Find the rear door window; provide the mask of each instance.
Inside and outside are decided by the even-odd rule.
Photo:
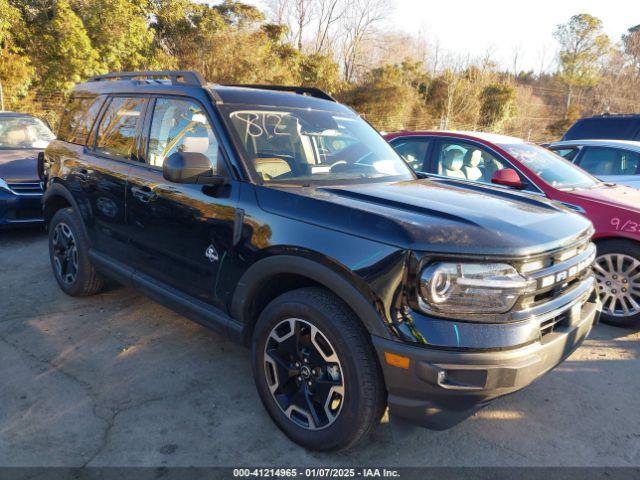
[[[104,97],[100,96],[91,96],[87,97],[79,96],[74,96],[68,102],[61,118],[58,133],[58,138],[67,142],[82,145],[86,145],[89,134],[98,115],[101,107],[104,101]]]
[[[95,150],[98,153],[115,158],[128,160],[135,159],[136,153],[136,141],[142,125],[144,109],[147,101],[145,98],[133,97],[112,97],[103,115],[98,129]]]

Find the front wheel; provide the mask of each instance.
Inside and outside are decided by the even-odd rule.
[[[272,301],[261,314],[253,334],[253,372],[260,397],[268,412],[279,428],[294,441],[311,450],[338,450],[350,447],[363,438],[380,419],[385,407],[385,393],[382,376],[368,334],[359,320],[343,302],[327,290],[313,287],[301,289],[286,293]]]
[[[594,265],[594,271],[602,304],[602,322],[617,326],[634,326],[640,324],[640,245],[626,240],[609,240],[598,244],[598,253]]]

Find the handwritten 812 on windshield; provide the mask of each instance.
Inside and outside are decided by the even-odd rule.
[[[233,470],[233,478],[248,478],[252,477],[259,478],[400,478],[400,473],[396,469],[378,468],[306,468],[302,469],[294,468],[239,468]]]

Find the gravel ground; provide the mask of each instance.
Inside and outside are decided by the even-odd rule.
[[[334,454],[309,453],[292,443],[273,425],[258,399],[251,375],[248,351],[126,288],[114,285],[96,297],[77,299],[65,296],[58,288],[50,270],[45,234],[39,230],[0,233],[0,466],[232,466],[237,465],[286,466],[333,465],[438,466],[640,466],[640,332],[598,325],[584,346],[559,367],[522,392],[497,401],[462,424],[444,432],[415,429],[400,431],[384,420],[369,439],[349,452]]]

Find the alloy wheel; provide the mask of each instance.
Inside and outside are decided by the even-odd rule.
[[[594,264],[594,271],[598,285],[600,297],[603,307],[603,312],[609,315],[617,317],[628,317],[640,313],[640,261],[633,257],[625,254],[611,253],[597,257]]]
[[[67,285],[74,284],[78,271],[78,253],[76,240],[70,228],[66,223],[60,222],[55,227],[52,233],[53,261],[55,266],[56,273],[61,281]]]
[[[325,335],[315,326],[305,320],[294,318],[288,318],[280,322],[271,330],[265,346],[264,355],[264,365],[267,384],[272,396],[284,414],[297,425],[310,430],[317,430],[325,428],[333,424],[339,415],[345,400],[345,387],[342,367],[336,351]]]

